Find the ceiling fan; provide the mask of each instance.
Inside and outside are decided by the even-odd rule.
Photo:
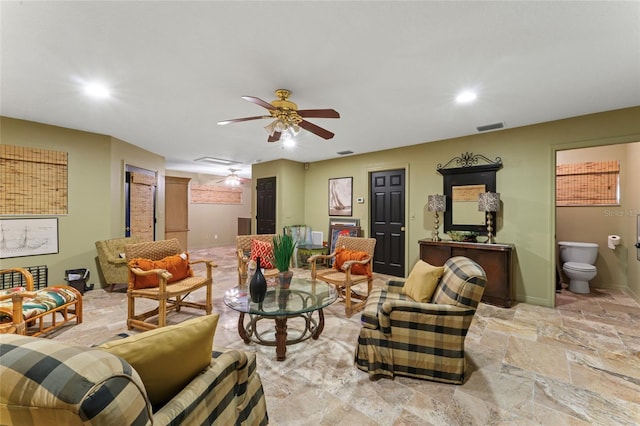
[[[240,169],[229,168],[230,173],[227,177],[223,179],[218,181],[218,183],[223,183],[226,185],[234,187],[240,186],[249,180],[238,176],[236,172],[240,170]]]
[[[278,98],[270,103],[264,101],[256,97],[248,96],[241,97],[248,101],[263,107],[269,111],[269,115],[248,117],[219,121],[217,125],[224,125],[228,124],[259,119],[270,118],[275,120],[264,128],[269,133],[268,142],[274,142],[294,136],[300,131],[300,127],[325,139],[331,139],[335,134],[306,120],[306,118],[340,118],[339,113],[332,109],[314,109],[298,110],[296,104],[288,100],[291,93],[288,89],[279,89],[274,92]]]

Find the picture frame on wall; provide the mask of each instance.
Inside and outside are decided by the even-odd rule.
[[[330,225],[352,226],[360,226],[360,219],[356,218],[330,218]]]
[[[330,249],[329,253],[333,253],[336,248],[336,243],[338,236],[342,235],[346,235],[354,237],[359,237],[361,230],[360,226],[356,226],[330,225],[329,234],[329,249]]]
[[[352,216],[352,201],[353,179],[352,177],[345,177],[341,178],[332,178],[328,180],[329,188],[329,195],[328,200],[329,212],[329,216]]]
[[[49,254],[56,254],[59,252],[58,229],[58,218],[29,218],[27,219],[0,219],[0,258],[7,258],[22,257]]]

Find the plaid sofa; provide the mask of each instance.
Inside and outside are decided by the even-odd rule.
[[[0,375],[2,382],[0,389],[0,425],[25,425],[48,424],[73,425],[263,425],[268,423],[266,407],[261,380],[256,371],[255,354],[237,351],[213,352],[212,363],[177,395],[154,413],[139,375],[126,361],[105,351],[44,339],[16,335],[2,334],[0,338]]]
[[[464,340],[484,290],[487,275],[478,264],[465,257],[458,256],[448,259],[444,266],[444,273],[434,293],[431,303],[420,303],[413,300],[403,292],[404,280],[389,280],[385,289],[376,289],[371,292],[362,314],[362,326],[355,352],[355,363],[357,367],[373,376],[392,377],[399,375],[448,383],[461,384],[465,378]]]

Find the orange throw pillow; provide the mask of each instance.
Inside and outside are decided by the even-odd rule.
[[[342,266],[346,261],[351,260],[356,260],[360,261],[369,258],[369,253],[362,251],[354,251],[348,250],[343,247],[339,247],[336,251],[336,256],[333,268],[339,271],[342,271]],[[360,264],[355,264],[351,266],[351,273],[358,275],[364,275],[371,276],[371,267],[370,269],[371,262],[364,265]]]
[[[251,242],[251,252],[250,259],[256,261],[258,256],[261,258],[261,268],[268,269],[274,269],[273,261],[274,261],[273,247],[272,243],[254,239]]]
[[[190,266],[188,253],[183,253],[177,255],[169,256],[157,261],[139,258],[129,261],[129,266],[141,269],[145,271],[156,269],[163,269],[172,274],[172,278],[167,281],[169,283],[193,276],[193,272]],[[145,276],[138,276],[131,273],[130,280],[133,280],[134,289],[151,288],[159,286],[159,278],[157,274],[153,274]]]

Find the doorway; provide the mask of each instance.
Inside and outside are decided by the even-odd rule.
[[[156,236],[155,232],[156,214],[156,172],[127,165],[126,168],[125,191],[125,237],[139,237],[144,241],[154,241]]]
[[[270,177],[266,178],[257,179],[256,194],[256,230],[257,234],[276,234],[276,177]]]
[[[405,277],[405,170],[400,168],[395,170],[379,171],[370,173],[370,236],[376,239],[376,245],[374,257],[374,272],[400,277]]]

